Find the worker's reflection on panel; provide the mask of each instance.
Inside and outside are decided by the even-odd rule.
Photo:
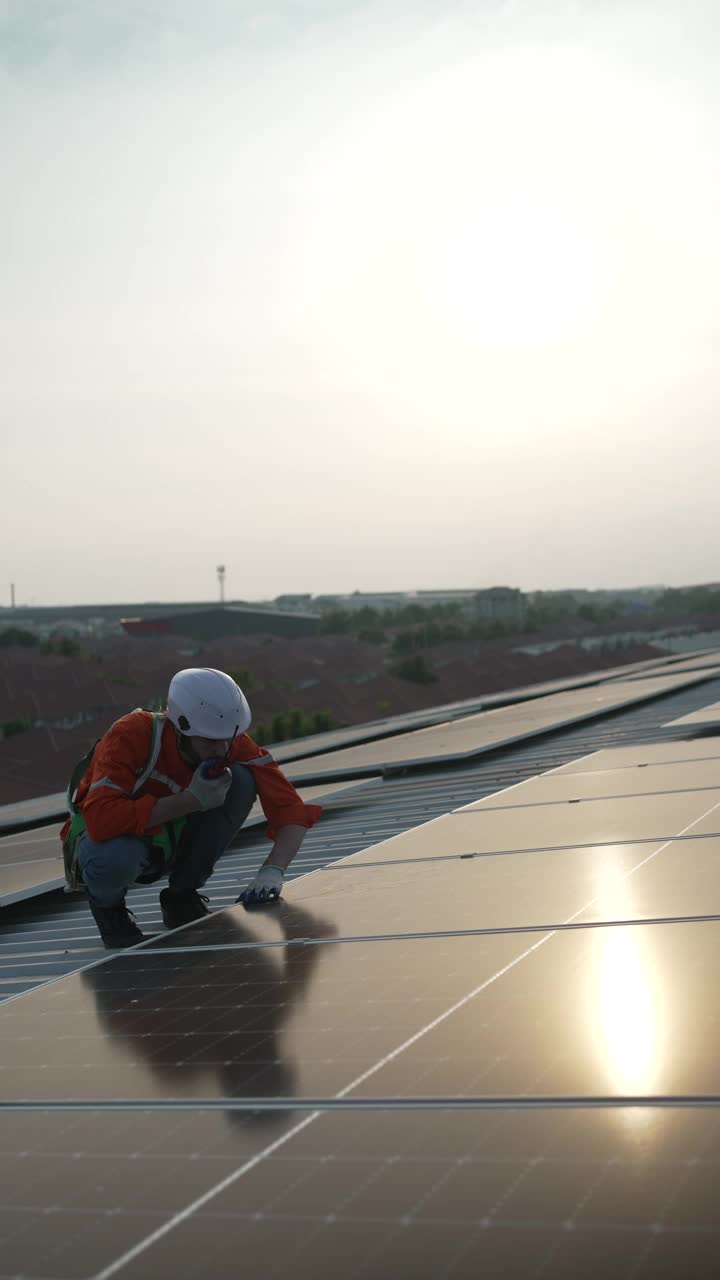
[[[112,981],[112,963],[84,971],[82,981],[93,993],[101,1030],[133,1058],[110,1085],[117,1096],[128,1096],[123,1083],[127,1068],[140,1067],[149,1070],[156,1088],[160,1081],[168,1098],[280,1099],[294,1096],[300,1068],[283,1042],[282,1031],[300,1001],[305,998],[322,949],[293,940],[331,938],[335,933],[333,926],[302,907],[281,903],[251,912],[225,912],[216,918],[225,945],[251,944],[260,941],[252,920],[262,911],[262,941],[268,938],[267,921],[272,918],[288,946],[254,946],[227,952],[190,947],[180,955],[170,953],[160,968],[160,949],[137,952],[127,956]],[[231,1111],[225,1114],[241,1123],[278,1119],[278,1112]],[[203,922],[203,942],[207,947],[220,940],[218,932],[211,939]],[[129,1095],[138,1097],[137,1078]],[[137,978],[127,967],[137,965]]]

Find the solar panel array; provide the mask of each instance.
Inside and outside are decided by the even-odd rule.
[[[280,763],[315,755],[433,725],[488,709],[524,702],[570,690],[579,689],[611,681],[629,680],[701,670],[720,666],[720,652],[711,651],[703,654],[681,655],[673,654],[657,659],[649,659],[612,668],[598,669],[592,672],[479,695],[472,698],[439,705],[358,725],[352,725],[312,736],[307,739],[272,746],[273,755]]]
[[[666,1278],[716,1276],[719,1238],[714,1182],[720,1150],[718,1065],[713,974],[720,955],[720,747],[690,758],[687,742],[604,752],[467,805],[296,881],[275,908],[225,910],[0,1007],[0,1094],[6,1101],[2,1118],[2,1275],[29,1277],[295,1277],[430,1277]]]
[[[699,673],[665,675],[641,681],[610,682],[588,689],[575,689],[449,721],[442,724],[374,742],[327,753],[319,757],[295,760],[287,766],[286,772],[295,783],[316,781],[322,777],[361,777],[381,771],[385,773],[438,762],[457,763],[536,735],[556,730],[712,679],[720,670],[714,666]]]

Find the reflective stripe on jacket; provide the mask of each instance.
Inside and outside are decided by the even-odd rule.
[[[156,800],[186,789],[194,771],[178,753],[175,727],[166,719],[162,732],[160,752],[152,772],[133,799],[131,795],[147,765],[152,741],[152,713],[137,709],[116,721],[98,743],[89,767],[78,785],[76,803],[83,814],[91,840],[106,840],[122,834],[150,835],[159,829],[148,825]],[[230,754],[230,762],[243,764],[251,770],[256,784],[258,797],[268,821],[267,837],[273,840],[281,827],[292,824],[311,828],[321,815],[321,806],[305,804],[268,752],[256,744],[246,733],[234,739]]]

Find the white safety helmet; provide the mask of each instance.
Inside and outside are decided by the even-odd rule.
[[[204,668],[192,668],[179,671],[170,682],[167,703],[167,716],[182,735],[197,736],[213,740],[226,740],[246,731],[251,721],[251,712],[245,696],[232,678],[222,671]]]

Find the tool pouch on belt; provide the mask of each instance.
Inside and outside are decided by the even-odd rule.
[[[60,836],[62,844],[65,880],[64,892],[68,893],[85,891],[79,867],[77,856],[77,847],[79,839],[86,829],[84,818],[80,812],[76,810],[66,822],[61,830]]]
[[[180,843],[180,837],[187,821],[186,817],[181,817],[163,825],[160,832],[148,838],[148,859],[150,865],[137,876],[135,883],[140,884],[150,884],[162,878],[167,872],[177,855]]]
[[[162,878],[177,855],[180,844],[180,837],[187,821],[185,816],[163,826],[160,832],[151,837],[146,837],[149,864],[136,879],[136,884],[150,884]],[[87,831],[82,813],[78,811],[67,820],[61,832],[64,864],[65,882],[64,893],[86,892],[78,859],[78,846],[80,838]]]
[[[77,845],[80,837],[86,829],[85,822],[82,814],[75,804],[75,797],[80,781],[89,767],[96,748],[100,739],[98,739],[86,753],[74,768],[67,791],[67,803],[70,815],[61,829],[60,836],[63,852],[66,894],[84,890],[77,861]]]

